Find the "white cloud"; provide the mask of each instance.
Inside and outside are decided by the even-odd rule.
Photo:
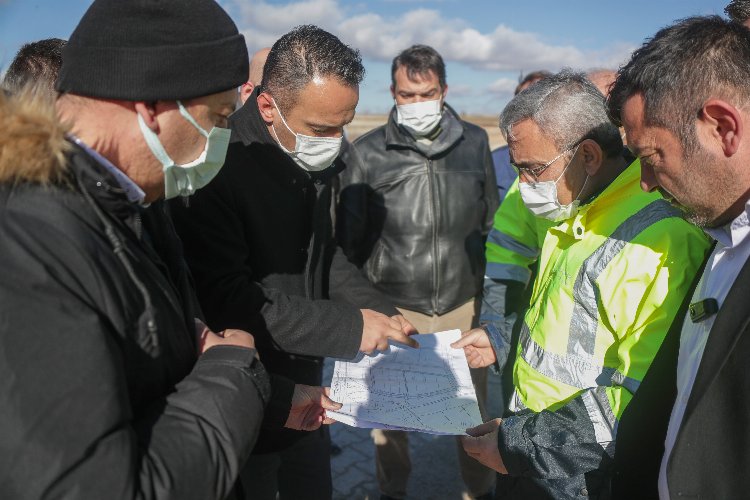
[[[483,33],[471,27],[465,20],[444,18],[437,9],[415,8],[398,17],[384,17],[376,13],[362,11],[361,6],[349,7],[341,0],[304,0],[282,4],[272,4],[265,0],[226,0],[240,16],[236,19],[252,50],[272,44],[276,39],[295,26],[302,24],[316,24],[334,33],[347,43],[359,49],[365,58],[381,61],[389,61],[400,51],[414,43],[423,43],[433,46],[447,61],[463,63],[475,69],[491,71],[526,71],[540,69],[556,70],[565,66],[583,69],[594,67],[616,67],[629,56],[634,47],[617,45],[594,51],[586,51],[570,45],[554,45],[546,42],[536,33],[517,31],[500,23],[493,31]]]
[[[512,96],[519,82],[517,80],[509,78],[501,78],[491,83],[487,88],[488,92],[493,94],[497,94],[503,96]]]

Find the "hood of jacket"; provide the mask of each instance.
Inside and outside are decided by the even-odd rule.
[[[28,182],[44,184],[61,182],[65,178],[66,166],[66,154],[72,148],[65,136],[68,128],[58,120],[54,103],[48,98],[28,92],[11,95],[0,92],[0,166],[0,183],[13,183]]]

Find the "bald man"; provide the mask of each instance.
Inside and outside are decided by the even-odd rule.
[[[248,81],[241,86],[240,93],[240,98],[243,105],[247,99],[252,93],[255,88],[261,84],[263,74],[263,70],[270,48],[271,47],[266,47],[257,51],[253,56],[250,62],[249,75]]]

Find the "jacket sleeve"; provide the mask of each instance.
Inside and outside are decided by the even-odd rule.
[[[264,286],[256,280],[256,274],[246,260],[251,251],[246,238],[243,221],[231,204],[232,194],[227,180],[219,176],[211,184],[194,195],[187,208],[178,200],[170,206],[175,225],[185,245],[185,254],[197,284],[198,297],[212,329],[239,328],[255,333],[268,331],[273,348],[293,354],[350,359],[357,354],[361,340],[362,316],[358,308],[346,303],[327,300],[309,300],[304,297],[287,294],[278,289]]]
[[[387,315],[392,316],[400,313],[386,296],[374,288],[358,268],[347,259],[340,247],[336,247],[331,266],[331,299],[349,303],[361,309],[372,309]]]
[[[498,445],[509,474],[551,479],[578,475],[597,468],[612,460],[618,421],[646,373],[673,321],[682,321],[676,316],[705,257],[709,245],[703,232],[679,218],[669,218],[652,225],[628,245],[607,267],[613,271],[603,273],[597,281],[597,308],[607,316],[601,320],[617,339],[617,366],[608,377],[609,383],[585,389],[568,402],[539,412],[526,412],[504,419],[499,432]],[[516,363],[525,363],[522,351]],[[524,343],[522,330],[520,353]]]
[[[483,163],[485,174],[484,195],[485,211],[486,209],[483,227],[483,234],[487,235],[492,228],[495,214],[499,207],[500,202],[497,186],[497,180],[491,152],[489,148],[489,140],[485,131],[483,131]]]
[[[183,380],[150,405],[136,410],[129,396],[126,375],[137,369],[132,341],[115,331],[107,313],[97,306],[102,290],[117,291],[122,284],[109,281],[111,277],[92,266],[95,258],[55,227],[34,220],[4,219],[0,248],[0,326],[0,401],[0,498],[95,498],[192,499],[223,498],[229,493],[257,437],[269,389],[266,373],[254,357],[255,350],[221,345],[206,351]]]

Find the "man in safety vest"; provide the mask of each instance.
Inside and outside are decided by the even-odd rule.
[[[509,406],[512,416],[491,421],[469,430],[463,444],[468,454],[507,477],[500,486],[505,498],[563,498],[600,497],[608,488],[618,419],[633,396],[685,298],[709,246],[703,233],[683,220],[681,213],[657,193],[644,193],[639,186],[639,161],[624,157],[619,129],[608,120],[604,97],[583,74],[564,72],[542,81],[515,97],[502,112],[500,126],[509,144],[511,159],[520,174],[519,192],[524,203],[533,214],[554,223],[545,234],[539,258],[539,268],[530,303],[521,326],[517,358],[513,368],[514,391]],[[491,324],[468,332],[453,346],[464,349],[471,367],[489,366],[510,338]]]

